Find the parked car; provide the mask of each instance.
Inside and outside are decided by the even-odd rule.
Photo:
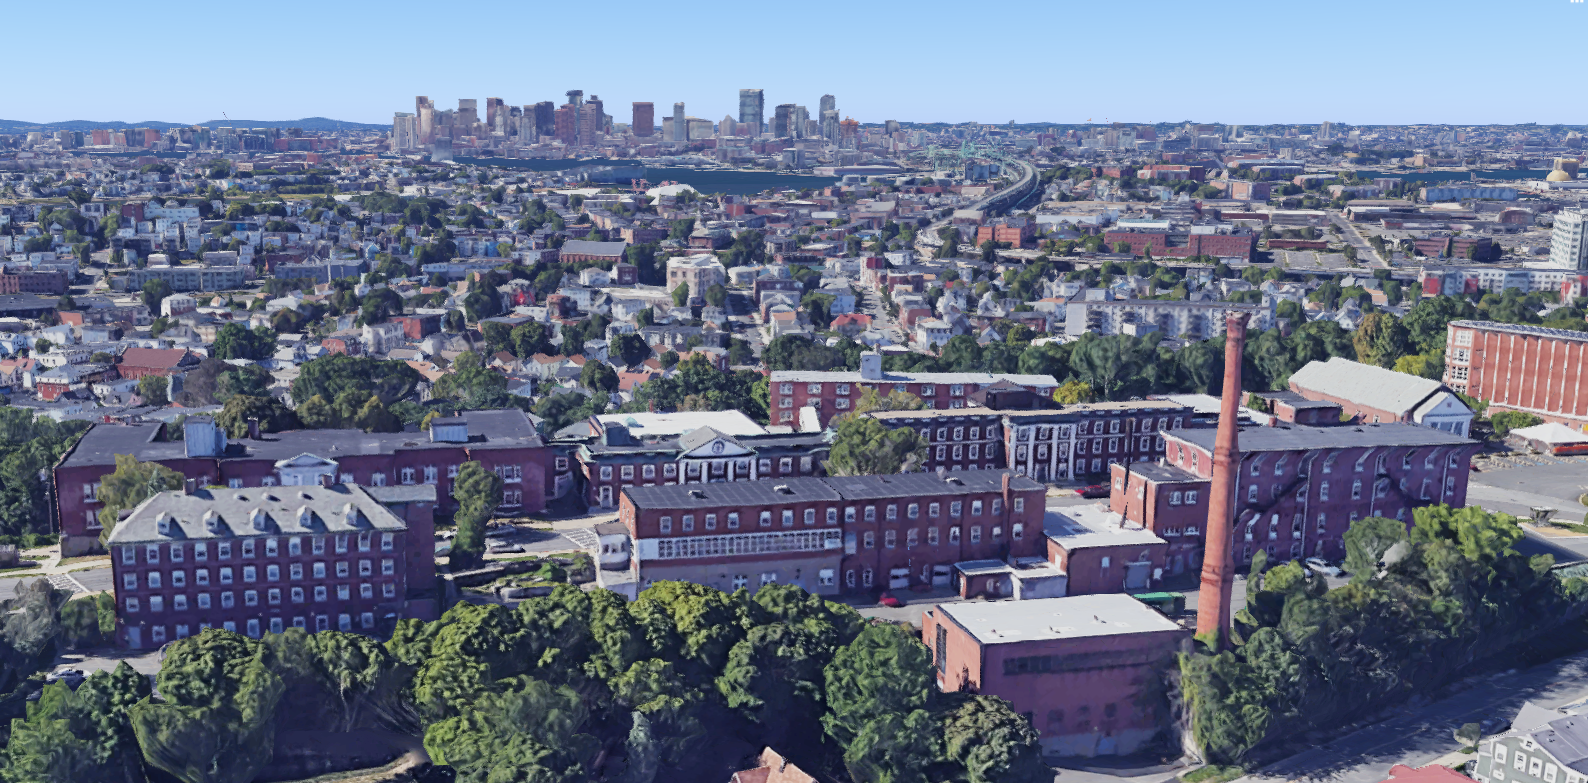
[[[499,542],[495,542],[487,547],[487,553],[494,554],[521,553],[525,551],[522,545]]]
[[[1312,557],[1305,560],[1306,567],[1313,571],[1328,577],[1337,577],[1342,573],[1341,569],[1328,563],[1320,558]]]
[[[904,605],[900,599],[887,592],[883,592],[877,601],[880,605],[892,608],[896,608]]]
[[[1096,484],[1083,487],[1077,491],[1080,497],[1092,499],[1109,497],[1110,493],[1110,487],[1106,484]]]
[[[499,537],[511,535],[517,532],[517,528],[510,525],[497,525],[486,530],[484,534],[487,537]]]
[[[436,533],[436,537],[444,541],[449,541],[455,538],[456,534],[456,530],[444,530]]]
[[[59,681],[65,681],[73,690],[85,680],[86,676],[82,670],[64,664],[45,676],[45,683],[52,684]]]

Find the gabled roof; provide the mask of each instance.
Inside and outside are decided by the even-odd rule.
[[[1291,376],[1291,383],[1298,390],[1310,391],[1357,404],[1392,412],[1399,416],[1406,416],[1431,396],[1445,388],[1441,382],[1348,360],[1340,357],[1334,357],[1326,362],[1311,362]]]
[[[134,347],[126,350],[122,357],[121,365],[125,366],[146,368],[169,369],[177,367],[190,355],[186,349],[158,349]]]

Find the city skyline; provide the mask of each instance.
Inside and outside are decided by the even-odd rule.
[[[1463,71],[1464,90],[1484,99],[1457,103],[1437,91],[1398,89],[1407,62],[1379,31],[1417,29],[1420,41],[1466,40],[1479,23],[1492,40],[1524,40],[1541,30],[1580,27],[1588,6],[1559,0],[1480,16],[1476,3],[1447,4],[1431,17],[1420,8],[1345,3],[1321,19],[1284,5],[1237,3],[1215,18],[1168,2],[1137,4],[1142,33],[1173,30],[1174,38],[1161,43],[1087,47],[993,45],[997,62],[976,46],[915,60],[903,46],[890,79],[875,79],[874,59],[858,59],[848,36],[788,35],[775,10],[735,7],[735,29],[770,30],[767,48],[797,52],[796,60],[735,58],[732,68],[688,69],[686,56],[674,67],[636,68],[626,58],[560,57],[537,61],[534,80],[489,75],[492,56],[432,58],[418,68],[353,68],[345,78],[327,78],[326,52],[342,51],[352,29],[363,39],[399,41],[412,33],[404,8],[432,13],[418,4],[311,6],[292,2],[254,28],[253,40],[274,47],[258,78],[242,79],[220,59],[185,71],[182,90],[139,89],[105,77],[102,62],[59,58],[46,37],[23,37],[13,51],[23,61],[49,63],[54,80],[23,80],[14,86],[0,117],[43,123],[77,120],[199,122],[222,117],[280,120],[315,116],[382,125],[421,93],[448,104],[460,97],[493,95],[518,105],[556,99],[572,84],[603,95],[608,106],[684,103],[702,119],[738,115],[740,89],[763,89],[767,108],[786,103],[814,107],[826,92],[840,96],[840,112],[859,121],[962,122],[1206,121],[1244,124],[1338,122],[1353,124],[1496,124],[1569,122],[1548,79],[1514,80],[1501,69]],[[1118,21],[1094,7],[1059,8],[1020,1],[1003,9],[1038,41],[1084,43],[1084,30],[1116,28]],[[877,31],[899,42],[947,41],[943,19],[950,6],[927,4],[909,19],[864,6],[842,6],[845,27]],[[146,40],[214,35],[201,21],[87,13],[78,21],[86,38]],[[608,36],[633,41],[701,40],[702,13],[660,20],[637,6],[602,17]],[[576,10],[481,3],[467,18],[493,18],[492,29],[563,30],[584,26]],[[429,37],[473,41],[483,32],[474,22],[426,17]],[[1570,68],[1566,48],[1528,50],[1535,71]],[[1228,27],[1231,18],[1268,19],[1280,34],[1248,38]],[[1316,59],[1302,60],[1261,44],[1312,41]],[[51,21],[38,6],[18,9],[17,29],[42,28]],[[1242,45],[1257,45],[1248,63],[1222,62],[1221,45]],[[1189,65],[1206,72],[1189,88],[1171,81]],[[293,8],[312,11],[313,25],[293,25]],[[551,43],[558,33],[540,32]]]

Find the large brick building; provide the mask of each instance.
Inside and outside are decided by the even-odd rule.
[[[118,371],[122,378],[139,379],[150,375],[167,376],[183,373],[197,367],[202,358],[186,349],[161,349],[133,347],[127,349],[122,355],[117,367]]]
[[[1471,431],[1472,411],[1447,387],[1438,381],[1352,361],[1341,357],[1333,357],[1326,362],[1312,361],[1289,377],[1290,390],[1309,400],[1338,404],[1342,413],[1353,421],[1373,423],[1390,422],[1412,423],[1465,436]]]
[[[915,411],[877,411],[868,414],[890,428],[916,428],[929,444],[925,470],[1009,470],[1044,482],[1067,481],[1108,472],[1110,464],[1152,461],[1163,457],[1163,432],[1192,424],[1193,410],[1188,406],[1166,400],[1072,404],[1049,410],[998,411],[986,408],[930,409]]]
[[[658,580],[683,580],[729,590],[773,583],[794,584],[814,593],[827,595],[950,584],[956,562],[1045,556],[1043,523],[1045,490],[1041,484],[1003,471],[970,473],[906,474],[623,488],[618,516],[632,540],[633,564],[640,588]]]
[[[1454,321],[1448,327],[1444,381],[1455,390],[1489,402],[1489,411],[1518,410],[1578,429],[1588,428],[1588,390],[1582,380],[1588,371],[1585,355],[1588,351],[1588,333],[1536,326],[1480,321]]]
[[[1375,515],[1410,522],[1413,508],[1434,504],[1465,505],[1470,459],[1482,445],[1441,430],[1399,423],[1315,427],[1280,423],[1241,428],[1238,438],[1240,460],[1235,504],[1235,562],[1247,563],[1260,548],[1272,559],[1283,560],[1314,556],[1337,560],[1344,557],[1343,535],[1357,519]],[[1116,465],[1112,468],[1110,511],[1151,531],[1168,542],[1164,569],[1171,574],[1200,567],[1213,467],[1214,429],[1188,429],[1165,433],[1166,453],[1162,464]]]
[[[451,483],[462,463],[475,460],[504,479],[501,513],[533,513],[543,510],[549,493],[548,450],[524,411],[515,410],[469,411],[454,418],[432,420],[429,433],[366,433],[356,430],[300,430],[229,440],[210,417],[195,416],[185,420],[183,440],[166,440],[160,423],[97,424],[85,433],[54,469],[63,552],[68,557],[97,548],[101,527],[96,515],[103,505],[97,496],[101,479],[115,470],[115,456],[125,454],[164,465],[205,486],[216,485],[233,489],[337,483],[376,487],[434,485],[443,508],[450,508]]]
[[[66,273],[60,270],[47,271],[27,270],[19,270],[10,272],[0,272],[0,294],[16,294],[20,293],[54,295],[67,293],[68,284]]]
[[[798,411],[808,406],[815,409],[820,426],[824,427],[834,418],[850,411],[868,389],[876,389],[879,395],[885,396],[894,391],[903,391],[918,397],[931,409],[956,409],[966,407],[968,395],[1000,381],[1006,381],[1048,397],[1060,385],[1051,375],[1014,375],[1010,374],[883,372],[881,354],[866,352],[861,354],[860,371],[773,371],[769,380],[769,405],[772,424],[791,425],[798,421]]]
[[[1249,261],[1256,250],[1258,235],[1244,230],[1237,230],[1226,233],[1195,233],[1129,229],[1105,231],[1104,238],[1109,249],[1123,242],[1133,255],[1143,255],[1149,248],[1154,258],[1180,258],[1198,255],[1205,255]]]
[[[1190,632],[1128,595],[1106,594],[1007,602],[939,604],[922,616],[922,640],[931,651],[938,686],[945,691],[964,691],[1001,697],[1031,721],[1046,754],[1091,756],[1133,753],[1167,727],[1170,716],[1159,679]]]
[[[135,649],[151,648],[216,627],[256,637],[290,628],[388,633],[398,618],[435,619],[436,611],[432,513],[436,488],[389,498],[403,514],[400,518],[380,497],[384,489],[345,485],[325,486],[190,489],[162,492],[148,499],[117,525],[109,539],[117,604],[117,644]]]

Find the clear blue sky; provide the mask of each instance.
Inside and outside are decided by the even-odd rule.
[[[513,105],[563,99],[568,88],[599,95],[617,121],[628,121],[631,101],[653,101],[659,118],[681,99],[691,115],[717,120],[736,111],[739,87],[765,88],[768,112],[785,101],[816,109],[821,94],[833,93],[841,113],[861,121],[1128,121],[1422,123],[1583,123],[1578,40],[1588,19],[1588,5],[1562,0],[1314,3],[1238,0],[1215,3],[1012,0],[991,3],[818,1],[796,4],[749,2],[371,2],[279,0],[263,4],[187,7],[74,2],[69,13],[50,3],[18,3],[8,10],[7,54],[15,73],[0,97],[0,118],[44,122],[69,120],[197,122],[221,118],[282,120],[313,116],[383,124],[423,93],[446,109],[467,98],[501,97]]]

